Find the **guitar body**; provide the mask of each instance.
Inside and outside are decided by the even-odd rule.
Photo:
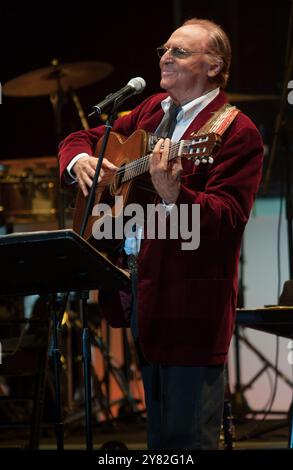
[[[148,173],[143,174],[121,184],[121,175],[123,175],[123,166],[147,154],[149,143],[148,135],[144,130],[140,129],[134,132],[131,136],[127,138],[111,131],[109,138],[105,154],[106,158],[120,169],[117,173],[113,175],[107,185],[102,185],[103,181],[99,183],[96,191],[94,205],[101,204],[106,204],[111,209],[101,216],[97,215],[90,215],[87,224],[84,236],[93,246],[109,255],[114,254],[118,251],[123,241],[121,238],[115,239],[98,240],[93,237],[93,226],[97,224],[97,220],[101,224],[106,222],[107,217],[112,219],[112,223],[115,224],[115,218],[121,216],[121,213],[127,204],[138,202],[142,205],[149,203],[153,203],[156,195]],[[82,222],[87,200],[83,195],[80,189],[77,195],[73,224],[74,230],[79,233]],[[94,155],[98,158],[102,144],[103,139],[99,139]],[[114,203],[118,201],[114,196],[122,196],[123,205]]]

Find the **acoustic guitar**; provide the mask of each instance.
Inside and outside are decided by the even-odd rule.
[[[148,171],[149,170],[150,154],[159,138],[139,128],[129,138],[111,131],[104,157],[118,167],[117,171],[106,174],[96,188],[94,207],[98,204],[107,204],[108,210],[97,215],[90,215],[86,227],[84,238],[97,248],[109,255],[114,253],[121,245],[123,238],[113,239],[96,240],[93,235],[93,225],[104,223],[106,216],[114,219],[120,216],[125,206],[132,203],[139,203],[143,206],[147,204],[153,204],[157,196]],[[221,137],[214,133],[198,136],[190,140],[182,140],[177,143],[171,143],[168,157],[169,161],[179,157],[193,160],[196,165],[203,163],[213,163],[213,157],[221,142]],[[73,224],[74,230],[79,233],[86,205],[86,199],[80,189],[77,195]],[[95,156],[98,157],[103,140],[101,137],[96,147]],[[98,212],[93,209],[93,213]]]

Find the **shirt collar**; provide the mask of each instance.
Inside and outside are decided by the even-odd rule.
[[[220,88],[219,87],[183,105],[181,110],[178,114],[177,121],[181,120],[184,121],[192,117],[192,115],[197,114],[209,104],[220,92]],[[166,97],[161,103],[162,109],[166,113],[169,109],[173,100],[170,96]]]

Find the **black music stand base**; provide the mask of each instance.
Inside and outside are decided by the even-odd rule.
[[[92,289],[100,289],[111,291],[120,289],[129,286],[130,278],[128,274],[114,265],[104,256],[71,229],[46,232],[33,232],[0,236],[0,258],[5,270],[0,270],[0,297],[5,297],[38,294],[46,297],[51,294],[56,297],[58,293],[78,292],[81,298],[81,307],[83,326],[83,346],[86,424],[86,438],[88,450],[93,450],[91,400],[91,378],[90,371],[91,361],[89,332],[88,331],[86,310],[88,291]],[[53,307],[53,353],[56,394],[56,437],[58,450],[63,450],[63,425],[61,417],[60,370],[60,353],[58,349],[56,303]]]

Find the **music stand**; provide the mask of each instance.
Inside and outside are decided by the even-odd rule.
[[[6,268],[0,271],[0,296],[5,297],[12,296],[38,294],[44,296],[53,295],[53,347],[52,354],[54,362],[56,397],[56,434],[58,450],[63,450],[63,429],[61,419],[61,405],[59,371],[60,355],[57,344],[57,314],[56,301],[57,293],[76,292],[80,295],[83,320],[83,348],[86,428],[87,450],[93,450],[91,418],[91,388],[90,365],[91,361],[89,335],[86,322],[86,306],[87,292],[92,289],[102,289],[108,291],[118,290],[129,285],[130,277],[128,273],[118,268],[86,241],[71,229],[44,232],[34,232],[6,235],[0,237],[0,257],[2,266]]]

